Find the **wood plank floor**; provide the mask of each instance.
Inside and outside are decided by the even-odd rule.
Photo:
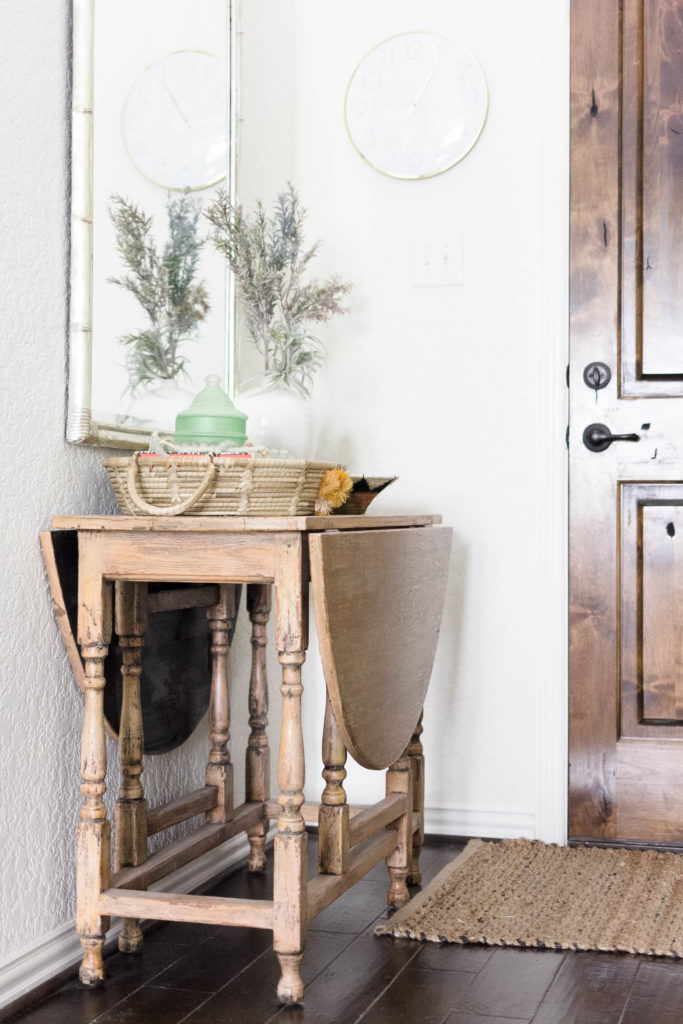
[[[12,1024],[313,1024],[580,1024],[683,1024],[683,963],[634,956],[433,945],[373,936],[374,924],[385,915],[386,871],[382,864],[313,921],[304,958],[305,1005],[280,1009],[275,998],[278,969],[268,932],[184,924],[165,924],[148,931],[142,956],[124,957],[117,953],[107,959],[108,979],[104,988],[89,991],[70,981],[38,1006],[11,1017]],[[268,898],[271,876],[250,876],[240,869],[211,890],[217,895]],[[425,882],[460,852],[464,843],[428,840],[422,861]],[[316,837],[311,837],[311,864],[316,864]]]

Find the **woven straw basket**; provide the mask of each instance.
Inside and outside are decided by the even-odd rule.
[[[328,470],[340,467],[329,463],[267,458],[212,455],[175,455],[161,456],[138,453],[130,457],[105,458],[103,464],[107,470],[119,507],[124,514],[162,516],[190,514],[194,516],[235,515],[253,516],[312,515],[323,477]]]

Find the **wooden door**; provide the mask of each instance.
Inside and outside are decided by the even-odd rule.
[[[572,41],[570,365],[570,837],[614,841],[683,844],[683,0],[572,0]],[[584,430],[592,424],[602,424],[614,434],[635,434],[639,440],[614,441],[604,451],[590,452],[583,442]],[[601,389],[606,370],[594,367],[584,381],[585,368],[596,361],[607,366],[612,379]]]

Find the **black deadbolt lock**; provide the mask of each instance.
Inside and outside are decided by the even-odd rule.
[[[609,383],[611,379],[611,372],[609,367],[603,362],[591,362],[585,367],[583,375],[584,381],[588,387],[596,391],[605,388]]]

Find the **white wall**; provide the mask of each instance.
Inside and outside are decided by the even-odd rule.
[[[259,197],[269,202],[290,178],[309,211],[309,236],[325,241],[316,267],[320,274],[337,273],[353,282],[349,314],[322,328],[329,359],[314,389],[321,429],[318,455],[344,460],[352,472],[400,477],[372,508],[378,512],[440,511],[456,533],[440,647],[425,712],[428,824],[434,831],[563,838],[564,728],[562,525],[566,267],[568,2],[423,0],[418,13],[412,0],[351,0],[333,5],[317,0],[244,0],[242,7],[242,82],[238,190],[247,208]],[[490,113],[480,141],[462,163],[437,178],[409,183],[380,175],[359,157],[346,135],[342,103],[349,78],[361,57],[385,37],[418,27],[449,35],[469,46],[482,65],[490,91]],[[451,231],[463,235],[464,281],[461,287],[417,288],[410,285],[413,238],[430,232]],[[305,710],[309,799],[318,793],[319,735],[324,690],[313,645],[308,659]],[[347,788],[352,799],[365,802],[381,792],[382,779],[353,769]],[[240,359],[252,370],[253,354]]]
[[[342,5],[315,0],[244,0],[241,192],[246,201],[273,196],[289,176],[310,210],[310,232],[325,239],[318,269],[340,273],[354,281],[350,315],[324,331],[330,359],[315,388],[322,429],[321,451],[369,474],[399,473],[400,479],[376,504],[377,512],[440,511],[456,537],[440,650],[426,710],[428,826],[434,830],[561,837],[563,816],[563,677],[562,442],[538,443],[549,425],[561,436],[565,272],[567,3],[424,0],[418,16],[408,0],[348,0]],[[35,981],[36,949],[66,928],[73,914],[73,828],[77,815],[81,704],[53,617],[37,540],[54,513],[105,512],[113,507],[96,450],[71,447],[64,442],[68,253],[68,0],[0,0],[3,33],[1,150],[3,273],[0,344],[2,348],[3,652],[0,688],[0,865],[0,1005],[5,1002],[3,984],[26,950],[26,979]],[[491,93],[490,117],[479,144],[461,165],[432,181],[406,183],[383,178],[360,160],[345,135],[341,106],[346,82],[358,59],[381,38],[414,27],[434,28],[468,43],[484,67]],[[409,278],[412,232],[452,228],[464,235],[465,283],[459,289],[411,289]],[[175,794],[203,772],[205,726],[175,754],[146,760],[144,779],[151,802]],[[319,724],[323,691],[313,643],[307,667],[305,701],[310,797],[320,792]],[[235,706],[242,706],[249,650],[242,620],[232,670],[241,680]],[[353,800],[370,800],[382,784],[357,772],[347,787]],[[243,726],[235,727],[235,751],[243,749]],[[271,662],[273,705],[277,691],[275,663]],[[271,737],[277,736],[278,712],[273,706]]]

